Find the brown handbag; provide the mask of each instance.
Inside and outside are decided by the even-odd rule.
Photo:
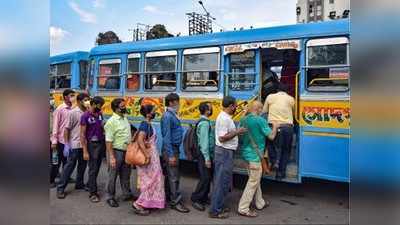
[[[137,131],[133,138],[132,142],[127,146],[127,149],[125,157],[125,162],[130,165],[138,166],[142,166],[147,164],[145,155],[144,155],[143,151],[140,147],[137,141],[137,138],[139,131]]]

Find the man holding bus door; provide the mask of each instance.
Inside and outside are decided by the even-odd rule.
[[[270,157],[272,165],[274,170],[277,170],[276,175],[276,179],[280,180],[286,177],[286,168],[289,158],[292,144],[293,134],[293,114],[295,105],[295,101],[293,97],[288,94],[288,88],[286,84],[280,83],[277,89],[277,93],[272,94],[268,95],[264,104],[263,111],[264,113],[268,113],[268,122],[277,124],[278,128],[278,132],[273,144],[274,150],[270,151]]]

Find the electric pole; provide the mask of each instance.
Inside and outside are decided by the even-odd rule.
[[[137,23],[136,26],[136,28],[132,29],[128,29],[128,31],[132,32],[132,41],[135,41],[146,40],[146,35],[148,31],[149,31],[151,26],[147,24],[139,23]]]

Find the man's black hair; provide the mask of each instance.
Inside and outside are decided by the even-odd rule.
[[[65,97],[69,95],[69,94],[73,94],[76,92],[74,90],[70,89],[65,89],[63,92],[63,97]]]
[[[165,106],[168,106],[166,107],[170,106],[170,103],[174,101],[179,101],[179,95],[175,93],[172,93],[168,94],[165,98]]]
[[[111,103],[111,108],[114,113],[116,110],[117,108],[118,110],[120,103],[126,101],[122,98],[115,98]]]
[[[101,96],[97,96],[93,97],[90,101],[90,105],[104,105],[105,101]]]
[[[81,101],[85,99],[85,98],[89,98],[90,96],[86,93],[79,93],[77,96],[77,101]]]
[[[234,97],[230,96],[225,96],[222,101],[222,105],[225,109],[226,108],[230,106],[235,104],[236,103],[236,99]]]
[[[278,91],[282,91],[287,93],[288,91],[288,85],[287,85],[283,83],[279,83],[278,87],[277,88]]]
[[[210,110],[209,104],[211,103],[209,102],[201,102],[199,106],[199,110],[201,115],[203,115],[207,112],[206,111]]]
[[[152,112],[154,108],[154,105],[148,104],[144,105],[142,105],[140,109],[140,114],[144,117],[146,117],[146,115]]]

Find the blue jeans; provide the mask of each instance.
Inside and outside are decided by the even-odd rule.
[[[224,203],[230,188],[232,180],[233,164],[233,157],[234,151],[217,146],[215,147],[214,172],[214,181],[210,211],[210,213],[215,215],[221,213],[224,208]]]
[[[83,188],[84,186],[84,175],[86,168],[87,163],[83,158],[83,151],[80,147],[79,149],[71,149],[71,150],[67,158],[67,161],[64,167],[61,177],[60,181],[57,187],[58,191],[64,191],[67,185],[72,173],[76,166],[76,164],[78,164],[76,176],[76,182],[75,186],[78,188]]]

